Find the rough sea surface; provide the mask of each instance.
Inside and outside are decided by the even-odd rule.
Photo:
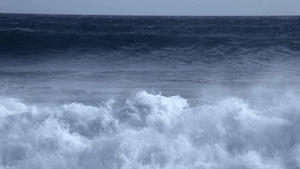
[[[300,169],[300,17],[177,17],[133,16],[81,16],[0,14],[0,169]]]

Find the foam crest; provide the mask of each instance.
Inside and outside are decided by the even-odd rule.
[[[73,104],[64,105],[58,118],[65,124],[68,125],[71,132],[75,132],[81,135],[88,137],[95,137],[100,134],[110,133],[114,132],[118,130],[118,122],[113,116],[109,103],[104,106],[96,107],[88,106],[78,103],[71,103]]]
[[[132,125],[140,127],[148,127],[157,128],[158,130],[162,130],[165,128],[170,127],[175,120],[184,110],[188,105],[186,100],[178,96],[165,97],[161,95],[157,95],[149,94],[143,91],[136,94],[133,98],[126,101],[126,108],[117,113],[117,117],[120,121],[124,121]]]
[[[25,112],[30,111],[35,111],[34,108],[34,106],[28,106],[19,101],[15,99],[11,98],[0,97],[0,116],[4,116],[16,114]]]
[[[78,103],[50,106],[36,106],[25,104],[17,100],[8,98],[1,98],[0,163],[0,168],[112,168],[127,169],[131,168],[148,169],[196,169],[200,168],[211,169],[223,168],[227,169],[252,168],[269,169],[300,168],[300,145],[299,128],[300,110],[299,97],[295,95],[281,100],[272,106],[254,109],[240,98],[228,98],[216,103],[191,107],[186,99],[176,96],[167,97],[159,94],[150,94],[146,92],[138,92],[125,102],[117,104],[112,101],[96,106],[91,106]]]

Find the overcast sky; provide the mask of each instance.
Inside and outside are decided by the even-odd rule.
[[[0,0],[0,13],[38,13],[61,14],[89,14],[112,15],[300,15],[300,0]]]

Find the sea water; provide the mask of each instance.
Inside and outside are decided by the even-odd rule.
[[[32,15],[0,14],[0,169],[58,169],[97,169],[266,169],[300,169],[300,17],[167,17],[145,16],[98,16]]]

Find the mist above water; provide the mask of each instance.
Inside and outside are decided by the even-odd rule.
[[[143,91],[134,94],[123,103],[119,104],[109,101],[97,106],[91,106],[80,103],[72,103],[63,105],[37,106],[26,104],[11,98],[1,98],[0,112],[1,154],[0,163],[3,168],[145,168],[276,168],[299,168],[299,114],[300,110],[299,103],[299,96],[287,94],[279,99],[273,105],[254,109],[246,102],[239,98],[227,98],[213,104],[206,104],[190,106],[186,99],[179,96],[166,97],[158,94],[150,94]]]

